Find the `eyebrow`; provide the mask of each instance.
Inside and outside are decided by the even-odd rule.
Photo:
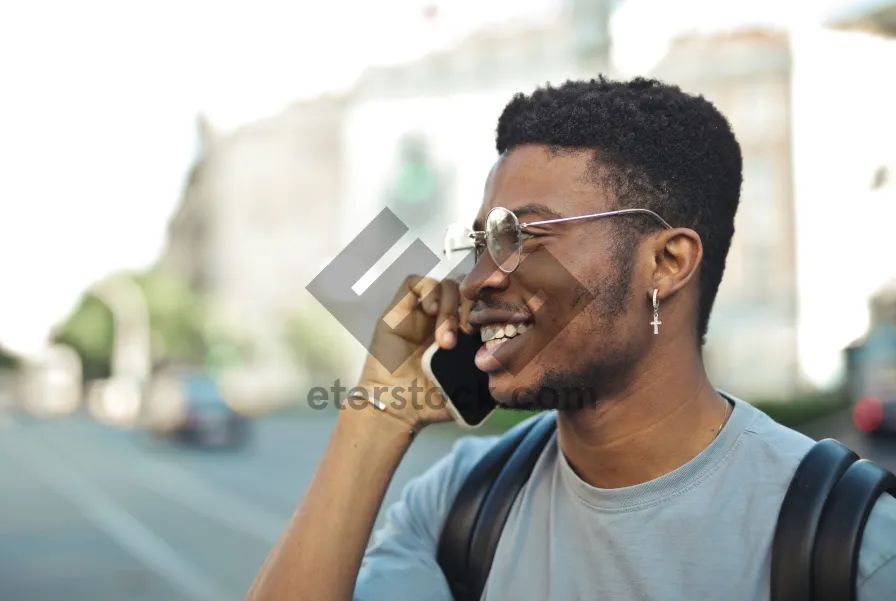
[[[522,223],[525,217],[534,215],[546,219],[558,219],[564,216],[546,205],[539,203],[530,203],[513,209],[512,211]],[[483,221],[477,217],[473,224],[474,231],[482,231],[484,227]]]

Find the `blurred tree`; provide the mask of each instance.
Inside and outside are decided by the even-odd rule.
[[[346,341],[335,339],[333,328],[340,327],[322,307],[306,306],[294,312],[287,318],[284,333],[286,343],[296,361],[318,385],[324,385],[331,381],[345,376],[344,371],[348,363],[348,355],[344,352]]]
[[[152,351],[154,362],[164,362],[203,364],[209,348],[204,334],[205,303],[202,298],[192,292],[184,282],[156,271],[134,274],[134,279],[145,295],[149,311],[150,326],[153,332]],[[51,341],[72,347],[82,359],[85,381],[110,377],[111,373],[110,363],[114,344],[115,327],[112,312],[100,299],[88,291],[68,318],[54,330]]]
[[[20,358],[16,355],[2,346],[0,344],[0,369],[11,369],[13,370],[18,368],[20,364]]]
[[[247,331],[247,317],[239,308],[218,299],[211,298],[206,300],[203,309],[203,336],[207,344],[206,363],[208,368],[219,373],[233,369],[239,369],[252,361],[252,350],[251,337]]]
[[[208,347],[204,333],[205,301],[191,290],[186,282],[158,271],[150,271],[136,276],[135,280],[144,292],[149,310],[151,327],[154,333],[153,342],[153,357],[168,361],[200,364],[204,362]]]
[[[890,173],[888,167],[884,166],[881,166],[876,169],[872,179],[871,188],[873,190],[878,190],[883,188],[887,185],[890,178]]]
[[[93,294],[86,292],[69,318],[55,329],[51,336],[52,342],[69,346],[81,357],[84,381],[107,378],[111,375],[111,359],[115,330],[113,316],[109,308]]]

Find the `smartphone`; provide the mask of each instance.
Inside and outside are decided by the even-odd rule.
[[[497,403],[489,391],[489,375],[478,369],[474,362],[476,354],[483,344],[479,335],[471,335],[457,329],[457,344],[451,349],[441,349],[436,342],[425,352],[422,359],[423,369],[433,385],[439,388],[451,414],[457,423],[466,428],[476,428],[485,423],[498,407]]]

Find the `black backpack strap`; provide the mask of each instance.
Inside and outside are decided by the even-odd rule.
[[[859,553],[864,530],[867,520],[879,497],[886,493],[896,496],[896,476],[870,461],[862,459],[851,464],[831,492],[826,505],[818,528],[817,539],[814,555],[815,601],[855,601],[857,597],[857,576]]]
[[[437,560],[445,575],[455,601],[479,601],[484,587],[481,570],[474,572],[472,567],[486,561],[490,567],[495,548],[477,543],[477,553],[492,553],[486,557],[471,554],[474,540],[481,540],[483,536],[479,518],[488,498],[490,515],[494,514],[494,507],[500,505],[499,497],[512,494],[508,510],[519,491],[504,487],[499,493],[494,487],[511,457],[534,455],[536,460],[547,441],[544,435],[544,429],[554,430],[556,417],[552,412],[534,417],[513,428],[501,438],[491,450],[474,466],[457,495],[443,525],[437,551]],[[496,541],[504,524],[503,520],[499,523],[489,523],[486,527],[497,528]],[[501,478],[502,482],[517,481],[508,476]],[[520,464],[517,459],[511,467],[517,470]],[[524,482],[531,472],[530,468],[525,474]]]
[[[468,575],[467,569],[470,544],[475,524],[481,507],[488,493],[501,470],[520,443],[537,422],[537,417],[516,426],[504,435],[472,469],[454,500],[442,529],[437,551],[437,560],[445,575],[454,597],[458,601],[469,598],[467,581]]]
[[[841,477],[859,457],[850,449],[833,439],[825,439],[815,444],[804,457],[794,475],[781,506],[772,548],[771,577],[771,601],[813,601],[813,552],[816,542],[818,526],[828,495]]]
[[[469,573],[476,601],[480,599],[484,590],[501,535],[513,505],[520,492],[527,482],[548,441],[552,438],[556,428],[556,413],[550,412],[539,420],[519,446],[497,478],[483,505],[471,540]]]

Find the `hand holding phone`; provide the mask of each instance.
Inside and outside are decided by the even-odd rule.
[[[457,323],[464,323],[471,303],[461,299],[458,281],[411,277],[407,278],[378,322],[374,331],[372,343],[357,386],[366,392],[366,397],[376,396],[391,415],[400,419],[416,430],[428,424],[451,421],[453,416],[446,406],[434,406],[432,394],[420,396],[418,387],[431,388],[435,383],[426,384],[428,377],[421,360],[434,333],[438,346],[455,349],[457,340],[463,333]]]
[[[476,428],[484,424],[497,408],[497,403],[489,391],[489,375],[478,369],[474,363],[476,354],[482,344],[480,337],[458,330],[456,343],[453,348],[445,349],[435,343],[427,349],[422,358],[422,366],[427,376],[434,386],[438,387],[451,415],[458,424],[468,428]]]

